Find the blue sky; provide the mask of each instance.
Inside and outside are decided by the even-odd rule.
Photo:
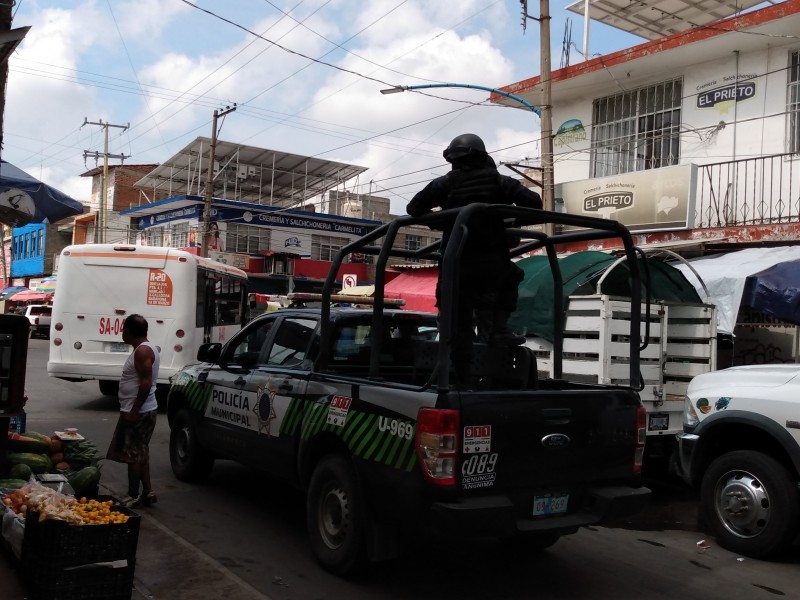
[[[378,91],[390,85],[450,82],[499,87],[539,74],[539,24],[530,19],[523,34],[519,0],[462,0],[453,3],[416,0],[209,0],[16,0],[13,27],[33,27],[11,59],[6,105],[4,159],[85,202],[90,196],[90,181],[79,174],[95,166],[94,158],[84,161],[84,151],[103,151],[102,127],[83,125],[85,119],[131,126],[126,130],[111,128],[109,153],[127,155],[126,164],[162,163],[198,135],[209,136],[213,110],[237,102],[239,109],[224,119],[219,139],[357,164],[370,169],[345,187],[350,191],[390,197],[394,214],[401,214],[415,191],[448,169],[440,154],[451,138],[466,131],[482,135],[497,161],[520,161],[539,158],[539,119],[530,112],[494,106],[477,106],[488,94],[474,90],[430,90],[434,97],[408,93],[383,96]],[[568,0],[551,0],[552,67],[559,68],[566,21],[572,20],[572,65],[581,61],[583,25],[581,17],[565,10]],[[590,53],[607,54],[643,40],[593,23]],[[529,12],[538,11],[539,2],[530,1]]]

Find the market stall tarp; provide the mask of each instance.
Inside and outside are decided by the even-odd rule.
[[[40,223],[46,220],[51,223],[59,221],[68,217],[82,214],[84,209],[81,203],[60,191],[36,179],[24,171],[5,161],[0,161],[0,222],[13,227],[17,227],[30,223]]]
[[[36,291],[43,292],[54,292],[56,287],[57,281],[55,276],[51,276],[43,279],[35,288]]]
[[[28,286],[10,286],[0,291],[0,300],[6,300],[10,299],[14,295],[23,291],[29,290]]]
[[[800,260],[800,245],[770,248],[751,248],[705,258],[689,260],[690,265],[703,280],[709,291],[709,298],[706,302],[717,305],[719,323],[718,332],[733,334],[738,312],[742,302],[747,278],[782,263]],[[678,263],[671,263],[685,274],[694,283],[688,266]],[[798,286],[797,281],[778,281],[779,287]],[[777,296],[773,296],[773,300],[777,301]],[[791,308],[791,300],[787,308]]]
[[[771,316],[780,321],[800,325],[800,260],[779,263],[769,268],[747,277],[741,303]]]
[[[436,267],[407,270],[401,273],[384,287],[384,298],[400,298],[405,300],[404,309],[437,313],[435,294],[438,272]]]
[[[524,331],[528,335],[536,335],[552,341],[555,321],[553,304],[554,282],[547,256],[532,256],[521,260],[516,263],[524,271],[524,279],[520,285],[517,309],[508,321],[513,331]],[[599,280],[619,258],[602,252],[586,251],[564,256],[558,260],[563,282],[563,298],[565,309],[569,296],[595,294]],[[646,267],[640,258],[638,265],[643,282],[649,282],[650,300],[695,303],[702,302],[693,286],[681,272],[662,262],[648,261]],[[630,297],[629,267],[623,261],[608,274],[602,284],[601,292],[611,296]],[[642,289],[642,302],[646,297],[646,289]]]
[[[8,300],[16,304],[29,303],[33,303],[40,302],[38,303],[52,302],[55,293],[50,292],[40,292],[33,290],[25,290],[11,296]]]

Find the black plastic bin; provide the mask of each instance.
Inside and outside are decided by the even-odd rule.
[[[22,575],[31,599],[66,600],[109,600],[130,599],[132,592],[138,540],[141,517],[134,512],[121,506],[113,506],[111,510],[129,515],[127,523],[90,525],[70,525],[64,521],[54,520],[38,521],[38,513],[31,512],[27,515],[21,557]],[[109,496],[99,496],[100,501],[114,499]]]

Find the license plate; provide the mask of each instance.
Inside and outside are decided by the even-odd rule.
[[[648,415],[648,431],[665,431],[669,429],[669,414],[665,413],[653,413]]]
[[[565,513],[567,509],[569,494],[565,494],[563,495],[536,496],[534,499],[533,508],[533,516],[538,516]]]
[[[109,345],[110,352],[130,352],[130,346],[123,342],[111,342]]]

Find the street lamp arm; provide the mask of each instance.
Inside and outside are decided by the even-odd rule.
[[[446,83],[438,83],[436,84],[425,84],[405,86],[399,86],[379,91],[383,94],[391,94],[406,91],[435,88],[465,88],[482,90],[497,94],[518,102],[541,117],[541,110],[520,97],[498,89],[474,84]]]

